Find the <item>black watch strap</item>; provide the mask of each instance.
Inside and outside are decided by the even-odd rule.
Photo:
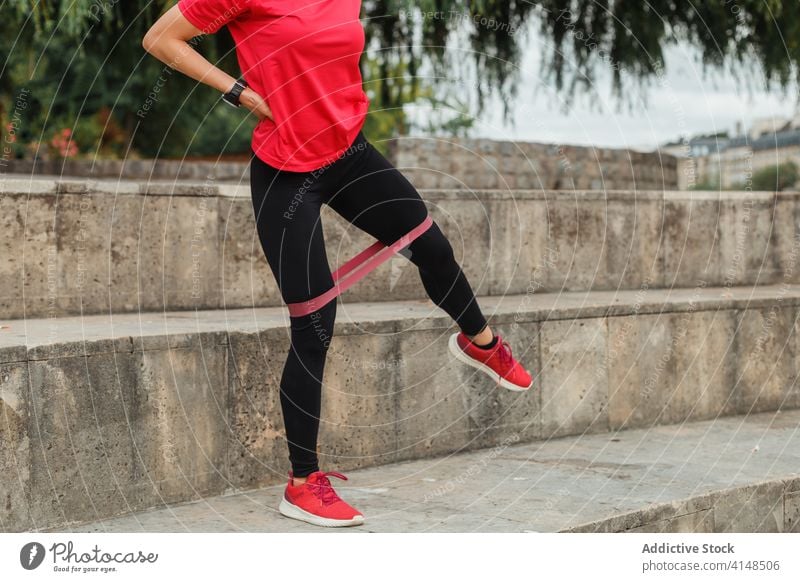
[[[240,96],[243,91],[248,85],[246,81],[243,78],[239,78],[234,84],[231,90],[227,93],[223,94],[222,99],[231,106],[240,107]]]

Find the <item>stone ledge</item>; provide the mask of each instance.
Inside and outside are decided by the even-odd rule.
[[[678,186],[678,158],[658,152],[641,152],[631,150],[562,144],[547,144],[474,138],[458,138],[419,136],[405,136],[388,140],[386,157],[416,184],[422,187],[493,187],[503,185],[522,188],[546,188],[551,189],[574,188],[673,188]],[[240,182],[249,177],[249,162],[166,160],[152,159],[100,160],[51,160],[47,161],[9,160],[5,170],[22,175],[72,175],[134,179],[187,179]]]
[[[800,498],[793,492],[800,482],[800,477],[795,473],[789,477],[714,491],[695,497],[651,505],[645,508],[561,530],[565,533],[675,533],[682,532],[703,533],[800,533]]]
[[[196,346],[199,337],[204,336],[215,345],[228,345],[231,334],[243,338],[286,328],[288,324],[288,312],[283,306],[246,309],[180,311],[154,313],[74,316],[59,318],[16,320],[3,320],[6,329],[0,329],[0,362],[21,361],[20,350],[28,349],[28,359],[161,349]],[[495,324],[533,323],[636,315],[768,309],[775,306],[789,308],[800,305],[800,285],[766,285],[755,287],[711,287],[606,291],[583,291],[478,297],[479,303]],[[352,302],[339,297],[335,332],[337,336],[398,332],[404,329],[429,330],[450,328],[451,318],[429,300],[371,302]],[[70,348],[78,343],[80,348]]]
[[[229,198],[250,198],[250,188],[248,179],[236,184],[194,180],[128,179],[117,180],[70,177],[27,176],[15,174],[0,175],[0,194],[99,194],[165,196],[217,196]],[[769,201],[775,198],[796,198],[800,196],[800,191],[695,191],[639,189],[581,189],[503,188],[434,188],[419,188],[424,197],[434,200],[462,200],[466,199],[497,200],[515,199],[526,200],[624,201],[645,200],[703,201],[720,200],[740,201],[745,200]]]

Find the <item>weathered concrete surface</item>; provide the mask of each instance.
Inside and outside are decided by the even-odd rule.
[[[226,483],[227,387],[223,379],[224,349],[217,346],[206,346],[202,349],[183,348],[96,354],[89,357],[67,357],[29,362],[33,399],[31,420],[28,426],[30,442],[30,511],[33,524],[94,519],[99,515],[113,514],[125,509],[146,508],[168,499],[178,501],[223,491]]]
[[[362,303],[342,301],[325,371],[320,454],[326,465],[348,470],[493,446],[512,438],[520,442],[714,418],[718,416],[800,408],[798,337],[799,286],[745,288],[544,294],[478,298],[494,329],[508,339],[517,358],[535,374],[534,390],[526,394],[500,390],[487,376],[455,360],[447,350],[447,337],[456,330],[452,320],[429,301]],[[277,388],[290,341],[284,308],[98,316],[12,321],[0,333],[0,432],[0,495],[4,530],[23,530],[93,520],[153,506],[282,481],[288,464]]]
[[[208,180],[209,182],[246,180],[249,175],[249,165],[245,162],[164,160],[142,159],[115,160],[107,159],[78,160],[59,160],[10,160],[6,167],[8,172],[28,176],[84,176],[96,178],[182,180]]]
[[[739,416],[670,426],[567,437],[529,444],[503,443],[488,449],[349,472],[349,481],[336,486],[340,494],[366,514],[366,525],[337,531],[343,532],[538,531],[797,532],[800,455],[800,411]],[[234,532],[331,531],[281,517],[276,509],[284,485],[275,486],[163,508],[57,531],[92,532]]]
[[[462,138],[403,137],[389,141],[389,157],[414,183],[426,188],[522,188],[545,189],[678,189],[677,159],[669,155],[628,150],[568,145]]]
[[[471,138],[450,138],[446,139],[404,137],[388,140],[387,157],[416,183],[432,187],[492,188],[498,187],[564,189],[585,188],[674,189],[678,187],[677,158],[661,153],[647,153],[618,149]],[[220,181],[248,182],[250,165],[246,162],[163,160],[143,160],[53,160],[49,161],[11,160],[4,165],[5,171],[30,176],[34,173],[61,176],[85,176],[121,179],[195,180],[213,183]]]
[[[499,187],[492,190],[422,190],[432,217],[446,234],[472,286],[479,295],[495,295],[594,290],[728,286],[800,283],[800,193],[525,190]],[[207,182],[144,182],[72,179],[22,178],[0,177],[0,310],[7,318],[54,317],[77,314],[280,306],[280,295],[256,234],[248,185]],[[427,299],[415,265],[399,254],[346,293],[351,301]],[[329,263],[335,267],[375,241],[324,205],[322,212]]]
[[[30,492],[31,443],[28,431],[29,424],[28,411],[28,371],[24,362],[0,363],[0,476],[0,531],[28,529],[32,525],[29,506]]]

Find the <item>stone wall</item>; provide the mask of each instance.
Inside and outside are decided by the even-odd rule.
[[[104,160],[49,160],[45,161],[19,160],[11,160],[3,169],[7,174],[37,175],[148,180],[179,180],[236,182],[247,181],[249,176],[248,164],[243,162],[227,162],[138,159],[120,160]]]
[[[482,295],[651,288],[694,287],[702,280],[706,286],[800,283],[800,271],[797,267],[800,202],[799,193],[618,191],[456,190],[421,190],[429,211],[453,245],[454,252],[476,292]],[[30,179],[0,180],[0,256],[8,258],[0,264],[0,312],[7,318],[49,317],[93,313],[209,309],[282,305],[275,279],[259,246],[248,185],[208,185],[202,182],[156,182]],[[428,299],[415,267],[399,254],[344,294],[344,302]],[[345,221],[326,205],[322,215],[329,264],[337,267],[376,240]]]
[[[615,189],[658,190],[678,188],[677,159],[670,155],[638,152],[628,150],[506,141],[420,137],[405,137],[391,140],[387,145],[389,161],[400,168],[417,188],[426,188],[575,189],[611,190]],[[249,178],[248,164],[243,162],[160,160],[70,160],[46,161],[12,160],[4,169],[6,173],[111,178],[171,180],[209,180],[225,182],[247,182]]]
[[[719,269],[711,274],[704,265],[720,266],[714,235],[719,229],[721,240],[739,223],[739,202],[694,196],[685,198],[664,191],[667,173],[676,182],[675,157],[662,157],[671,164],[654,165],[655,154],[481,140],[441,140],[406,138],[389,143],[390,157],[422,192],[434,217],[455,243],[458,256],[479,294],[525,293],[535,277],[538,291],[628,288],[645,280],[655,287],[702,275],[711,285],[721,280]],[[77,161],[47,165],[16,162],[17,177],[0,175],[0,221],[5,227],[0,246],[9,258],[0,268],[0,308],[8,318],[59,316],[72,314],[281,305],[279,294],[255,235],[246,164],[140,160],[95,162]],[[782,280],[779,266],[789,253],[795,231],[781,213],[770,241],[762,241],[753,230],[744,265],[738,263],[730,284],[748,284],[757,271],[762,283]],[[352,301],[426,298],[423,287],[405,259],[396,258],[347,296]],[[338,264],[375,241],[324,208],[330,264]],[[773,203],[794,209],[795,197],[756,196],[754,214],[769,228]],[[28,178],[34,170],[105,176],[113,179]],[[757,253],[768,247],[776,249],[776,264],[761,264]],[[572,189],[581,184],[606,191],[590,192]],[[686,254],[681,252],[690,230],[693,243]],[[625,188],[636,179],[637,189]],[[463,240],[480,241],[465,247]],[[137,181],[119,178],[139,175]]]
[[[389,145],[389,157],[418,188],[467,188],[559,190],[587,189],[596,190],[674,190],[678,187],[677,158],[663,153],[648,153],[617,149],[480,139],[454,139],[419,137],[393,139]]]

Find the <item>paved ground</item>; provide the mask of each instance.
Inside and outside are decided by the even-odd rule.
[[[689,498],[711,491],[797,475],[800,470],[800,410],[727,418],[682,425],[571,437],[523,445],[516,444],[442,458],[415,461],[351,472],[346,486],[337,487],[340,494],[366,514],[367,524],[338,531],[358,532],[417,531],[555,531],[654,504]],[[329,531],[284,518],[276,510],[283,486],[273,487],[171,506],[62,531],[154,532],[179,531],[208,532],[235,532]]]

